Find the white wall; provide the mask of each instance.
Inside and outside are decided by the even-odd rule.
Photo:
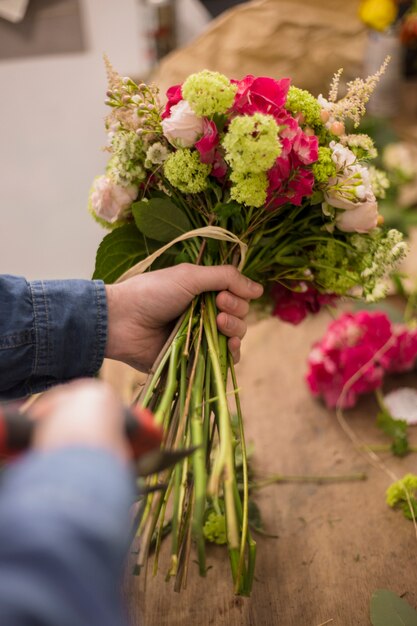
[[[89,189],[94,176],[102,172],[106,159],[101,149],[106,140],[103,122],[106,111],[104,104],[106,82],[102,54],[106,52],[121,75],[141,76],[148,70],[138,0],[81,0],[87,48],[85,52],[77,54],[0,61],[0,273],[20,274],[32,278],[90,277],[93,269],[96,248],[105,232],[89,216],[86,208]]]

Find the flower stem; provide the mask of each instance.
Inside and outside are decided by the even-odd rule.
[[[258,490],[270,485],[278,483],[315,483],[319,484],[363,481],[367,479],[367,475],[364,473],[353,473],[355,474],[339,475],[282,475],[278,474],[272,475],[263,480],[252,483],[248,486],[250,490]]]

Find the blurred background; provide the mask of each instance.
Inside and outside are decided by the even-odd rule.
[[[247,73],[266,74],[276,77],[291,76],[295,85],[310,89],[314,94],[325,93],[333,72],[344,66],[344,81],[376,69],[388,53],[392,57],[390,68],[373,101],[371,112],[383,122],[384,143],[401,140],[405,134],[408,142],[414,143],[416,114],[415,48],[400,41],[400,15],[378,31],[358,16],[359,0],[352,0],[342,5],[331,0],[260,0],[249,2],[233,0],[36,0],[0,0],[0,199],[1,215],[0,242],[0,268],[3,273],[21,274],[31,278],[91,277],[97,245],[105,233],[90,217],[86,209],[89,190],[94,177],[102,172],[106,161],[104,128],[106,80],[102,55],[106,53],[119,73],[141,80],[153,79],[164,90],[194,71],[207,67],[238,78]],[[411,190],[407,199],[407,206],[415,206],[417,199]],[[410,7],[411,3],[401,3],[400,13]],[[374,126],[375,134],[381,133],[381,123]]]

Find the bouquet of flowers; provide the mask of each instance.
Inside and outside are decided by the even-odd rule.
[[[338,99],[339,72],[334,76],[328,100],[293,86],[290,80],[248,75],[241,80],[231,80],[220,73],[204,70],[189,76],[184,83],[169,88],[165,107],[159,104],[157,88],[120,77],[107,61],[109,88],[106,99],[111,111],[106,121],[110,157],[105,174],[94,180],[89,205],[92,215],[111,230],[98,249],[94,276],[110,283],[141,272],[182,262],[206,264],[235,264],[244,274],[265,285],[265,304],[278,316],[294,323],[340,296],[362,297],[372,302],[385,294],[384,279],[406,253],[400,232],[383,230],[367,162],[376,155],[369,136],[347,132],[347,123],[358,124],[384,66],[376,75],[348,83],[345,97]],[[253,582],[256,546],[248,527],[248,473],[243,421],[234,366],[228,354],[225,337],[217,332],[214,294],[206,293],[197,298],[181,318],[158,358],[137,401],[152,410],[165,433],[165,447],[174,448],[196,447],[193,455],[159,477],[164,487],[147,496],[139,526],[141,541],[138,564],[145,565],[152,546],[155,550],[155,570],[162,538],[171,531],[171,563],[167,577],[175,577],[175,588],[179,590],[185,581],[191,544],[196,545],[200,575],[206,572],[205,541],[227,543],[235,592],[248,596]],[[152,478],[150,486],[158,487],[158,477]]]

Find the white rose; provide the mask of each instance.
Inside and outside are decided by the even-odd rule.
[[[203,134],[203,118],[197,116],[191,108],[189,104],[186,100],[182,100],[171,108],[170,116],[162,121],[163,134],[171,144],[176,147],[187,148],[192,147],[200,136]]]
[[[97,216],[110,223],[113,223],[124,216],[126,212],[136,198],[138,193],[138,187],[134,185],[124,187],[115,183],[109,178],[103,175],[97,178],[93,184],[93,189],[90,198],[92,208]]]
[[[351,207],[336,214],[336,225],[338,229],[347,232],[367,233],[372,230],[377,226],[378,218],[378,205],[374,196],[369,198],[364,202],[360,203],[350,203]]]

